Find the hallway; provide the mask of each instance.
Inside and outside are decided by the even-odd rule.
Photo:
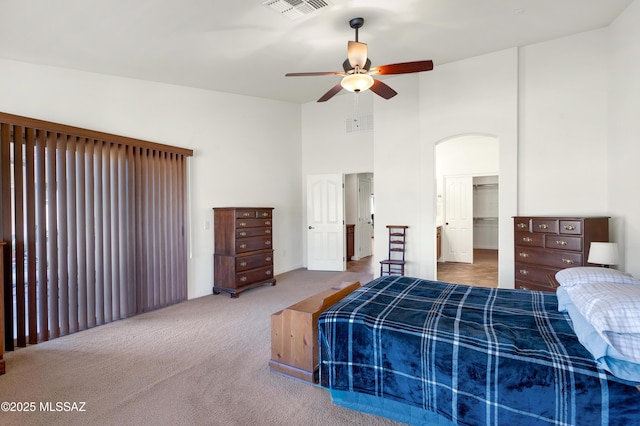
[[[437,264],[437,280],[445,282],[464,284],[495,288],[498,284],[498,251],[494,250],[474,249],[474,263],[470,264],[450,262]],[[347,262],[347,270],[351,272],[367,272],[373,275],[379,273],[379,264],[374,265],[374,256],[369,256],[356,261],[351,261]]]
[[[437,277],[438,281],[471,285],[495,288],[498,286],[498,250],[474,249],[474,264],[450,262],[437,264]]]

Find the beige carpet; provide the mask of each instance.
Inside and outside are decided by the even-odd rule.
[[[298,270],[279,276],[276,287],[261,287],[242,293],[238,299],[230,299],[228,295],[208,296],[29,347],[5,354],[7,373],[0,377],[0,401],[34,403],[35,412],[0,412],[0,425],[124,425],[128,424],[187,425],[390,425],[398,423],[334,406],[327,390],[270,372],[268,365],[270,357],[270,314],[341,282],[360,280],[366,283],[372,276],[366,273],[339,273]],[[54,410],[57,403],[85,403],[84,412],[42,411],[48,401]]]

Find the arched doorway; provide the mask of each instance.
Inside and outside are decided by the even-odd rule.
[[[499,182],[499,140],[494,136],[479,134],[464,134],[445,139],[435,145],[436,210],[436,221],[438,236],[437,264],[436,275],[438,280],[467,284],[498,287],[498,280]]]

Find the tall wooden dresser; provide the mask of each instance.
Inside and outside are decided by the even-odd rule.
[[[218,294],[223,291],[230,293],[232,298],[237,297],[241,292],[251,288],[267,284],[275,285],[273,261],[273,236],[272,217],[273,208],[261,207],[254,208],[248,207],[232,207],[228,208],[214,208],[214,280],[213,293]]]
[[[346,224],[346,251],[347,255],[346,260],[351,261],[355,253],[355,224]]]
[[[608,217],[547,217],[519,216],[514,218],[515,274],[515,288],[548,291],[555,291],[555,287],[550,283],[549,276],[554,276],[557,271],[570,267],[586,266],[591,242],[607,242],[609,234]]]

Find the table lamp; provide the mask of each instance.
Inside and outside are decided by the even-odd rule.
[[[609,267],[609,265],[617,265],[619,262],[619,255],[617,243],[605,242],[591,242],[588,259],[588,263],[599,264],[604,267]]]

